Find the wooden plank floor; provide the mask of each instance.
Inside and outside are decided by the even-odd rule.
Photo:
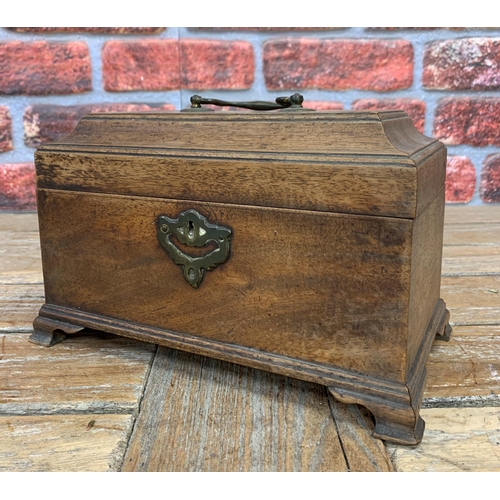
[[[49,349],[30,344],[27,340],[44,295],[36,214],[0,214],[0,471],[459,471],[500,471],[500,207],[450,207],[446,209],[445,243],[443,259],[442,296],[450,310],[454,333],[450,343],[435,341],[428,364],[428,381],[421,413],[427,424],[423,442],[415,447],[387,445],[371,436],[372,421],[368,412],[361,407],[339,403],[329,396],[323,387],[227,363],[106,334],[86,330]]]

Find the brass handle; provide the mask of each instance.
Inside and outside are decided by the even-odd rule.
[[[289,109],[300,110],[310,110],[307,108],[303,108],[302,104],[305,98],[300,94],[296,93],[288,97],[280,97],[276,98],[275,102],[263,101],[228,101],[210,98],[204,98],[198,95],[193,95],[190,99],[192,107],[181,111],[207,111],[207,108],[202,108],[202,105],[212,104],[211,105],[236,107],[253,110],[285,110]]]
[[[203,279],[204,270],[210,271],[227,260],[230,250],[230,239],[232,232],[230,228],[210,223],[206,218],[192,208],[179,214],[177,219],[171,219],[164,215],[160,215],[157,220],[157,236],[161,245],[176,264],[183,266],[183,275],[187,282],[196,289]],[[219,247],[201,257],[191,257],[180,250],[171,240],[173,235],[182,243],[194,247],[203,247],[213,240]]]

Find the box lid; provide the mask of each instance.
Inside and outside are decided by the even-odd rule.
[[[94,113],[83,118],[73,133],[56,143],[39,148],[36,156],[38,187],[238,204],[408,218],[414,218],[444,188],[446,149],[439,141],[424,136],[417,131],[408,116],[402,111],[322,112],[243,112],[185,113],[180,112],[144,113]]]

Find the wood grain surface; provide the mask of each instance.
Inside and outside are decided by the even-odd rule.
[[[312,113],[202,113],[154,113],[144,114],[122,113],[113,115],[93,113],[81,120],[73,133],[60,140],[56,146],[52,145],[39,148],[42,152],[59,146],[68,149],[68,145],[123,147],[138,147],[162,149],[179,149],[211,151],[263,152],[333,154],[361,154],[391,156],[404,158],[415,154],[432,144],[438,144],[436,140],[424,136],[417,131],[406,114],[399,111],[373,112],[337,112]]]
[[[424,406],[456,406],[458,400],[461,405],[478,405],[490,401],[490,405],[500,405],[500,337],[495,335],[483,336],[461,336],[453,335],[449,343],[435,342],[427,366],[427,386],[424,396]]]
[[[470,222],[470,223],[455,224],[447,226],[444,238],[444,245],[464,245],[464,241],[469,246],[475,245],[480,246],[488,245],[497,247],[500,246],[500,223],[479,224]]]
[[[353,404],[348,405],[341,403],[329,395],[329,401],[332,414],[336,424],[337,430],[349,471],[354,472],[390,472],[394,470],[383,441],[372,436],[374,427],[373,418],[364,407]]]
[[[473,223],[478,225],[483,224],[500,223],[500,211],[495,205],[487,204],[476,206],[465,206],[461,204],[448,204],[445,208],[445,223],[447,229],[455,224],[466,224]]]
[[[294,113],[207,113],[95,114],[82,118],[72,135],[36,151],[37,191],[46,301],[35,321],[32,342],[49,346],[63,339],[61,332],[90,327],[243,364],[328,385],[330,392],[343,401],[365,404],[377,415],[376,436],[404,443],[418,443],[424,427],[418,416],[427,357],[436,332],[443,332],[448,315],[439,294],[446,157],[445,145],[418,132],[404,111],[312,113],[298,111]],[[224,265],[205,273],[201,287],[190,288],[176,266],[169,262],[157,240],[156,227],[158,215],[173,219],[190,208],[198,211],[208,220],[231,230],[231,252]]]
[[[40,241],[39,234],[34,231],[2,231],[3,241],[0,245],[0,283],[5,284],[16,284],[23,283],[27,284],[42,283],[43,279],[40,258]]]
[[[493,205],[474,206],[452,205],[449,204],[445,206],[445,232],[454,225],[457,224],[467,224],[472,223],[476,225],[495,223],[500,223],[500,211]],[[9,231],[38,232],[38,214],[35,212],[2,212],[0,219],[0,231]]]
[[[92,334],[88,332],[70,338],[65,342],[48,349],[28,343],[28,334],[8,334],[0,335],[0,414],[14,414],[19,415],[36,414],[88,412],[119,413],[136,413],[156,346],[128,339],[100,333]]]
[[[444,246],[443,251],[442,276],[495,276],[500,275],[500,246],[484,246],[463,244],[455,246]]]
[[[0,284],[0,333],[14,332],[18,333],[23,332],[31,332],[33,329],[33,321],[37,315],[39,309],[44,302],[44,293],[43,284]]]
[[[44,188],[153,197],[258,206],[405,217],[414,217],[416,201],[415,169],[401,162],[371,157],[339,159],[334,163],[330,157],[316,155],[285,158],[281,155],[213,152],[214,158],[202,157],[194,151],[133,151],[128,154],[100,150],[97,155],[85,151],[68,153],[56,151],[37,156],[39,187]],[[120,177],[113,174],[117,171],[121,172]]]
[[[232,364],[160,347],[153,365],[141,409],[124,461],[124,471],[346,471],[347,467],[329,407],[324,387]]]
[[[35,212],[26,212],[16,212],[14,213],[0,212],[0,229],[2,236],[6,236],[2,240],[0,248],[9,242],[7,235],[11,232],[34,232],[38,233],[38,214]]]
[[[488,337],[492,338],[500,335],[500,321],[499,324],[489,325],[491,324],[483,325],[458,325],[453,326],[453,336],[455,336],[455,332],[457,337],[462,336],[475,336]]]
[[[230,257],[226,263],[206,273],[199,288],[194,290],[185,280],[179,266],[175,265],[158,243],[155,221],[160,213],[175,218],[182,211],[194,207],[189,202],[62,191],[38,190],[38,204],[44,215],[39,227],[44,241],[43,258],[47,274],[45,281],[47,303],[99,315],[195,336],[340,368],[403,383],[405,378],[406,337],[408,308],[412,220],[360,216],[218,204],[196,203],[195,208],[211,220],[230,227],[233,232]],[[434,301],[424,327],[424,333],[435,305]]]
[[[344,213],[352,213],[412,218],[432,200],[443,187],[445,171],[445,148],[440,142],[420,134],[406,114],[400,112],[328,113],[298,113],[210,113],[123,114],[112,116],[93,114],[82,119],[74,132],[56,144],[39,148],[35,156],[39,187],[97,191],[102,192],[266,206],[337,211]],[[123,171],[122,180],[112,173],[118,170]],[[224,190],[224,182],[226,178],[231,190]],[[79,173],[78,179],[71,174],[69,169]]]
[[[446,302],[451,314],[450,321],[452,325],[465,325],[498,324],[500,320],[500,276],[490,276],[446,276],[442,278],[441,285],[441,295]]]
[[[497,207],[468,207],[462,211],[464,217],[460,219],[458,208],[447,206],[446,211],[446,220],[449,221],[445,226],[444,236],[443,265],[442,271],[444,276],[495,276],[500,275],[500,225],[498,213],[500,212]]]
[[[140,400],[139,386],[146,384],[146,376],[140,376],[138,362],[129,377],[137,382],[125,388],[122,383],[128,356],[152,359],[147,344],[136,342],[120,352],[126,357],[120,361],[111,358],[111,366],[106,366],[113,342],[133,342],[128,339],[81,334],[47,350],[22,341],[29,335],[14,334],[17,321],[20,328],[29,326],[28,315],[36,315],[42,284],[16,283],[20,266],[15,257],[19,240],[2,238],[6,233],[35,231],[37,226],[35,214],[0,214],[0,252],[1,282],[0,317],[10,331],[1,337],[4,349],[2,362],[18,367],[8,379],[5,371],[0,376],[2,398],[8,380],[11,393],[18,387],[20,410],[0,417],[0,470],[117,470],[126,450],[119,444],[132,428],[133,412]],[[471,251],[456,267],[456,275],[443,277],[442,296],[451,310],[454,332],[450,343],[435,341],[427,367],[428,381],[422,413],[427,425],[422,444],[415,447],[389,445],[390,456],[397,471],[500,470],[498,410],[500,402],[498,372],[500,320],[493,324],[497,302],[498,274],[489,275],[484,248],[495,244],[494,237],[478,245],[469,229],[453,244]],[[320,387],[279,377],[271,384],[264,373],[183,353],[187,366],[177,358],[169,376],[175,378],[177,394],[184,393],[189,404],[196,405],[191,389],[195,371],[207,372],[206,363],[220,363],[224,370],[215,370],[202,381],[225,401],[236,401],[236,406],[221,408],[205,399],[209,411],[199,402],[200,415],[184,413],[184,420],[175,422],[164,413],[165,403],[145,405],[141,409],[156,408],[159,413],[150,415],[141,411],[136,430],[154,443],[168,437],[155,431],[155,425],[167,425],[175,429],[175,439],[187,442],[195,425],[205,414],[218,415],[211,423],[201,422],[216,453],[229,449],[218,430],[229,436],[251,435],[261,453],[252,455],[246,447],[239,452],[246,464],[304,464],[304,470],[312,470],[307,465],[320,463],[307,446],[305,456],[297,446],[292,460],[282,449],[283,444],[298,441],[286,433],[291,427],[309,443],[320,438],[319,429],[332,434],[334,444],[325,443],[319,452],[327,470],[383,469],[383,450],[369,441],[370,420],[361,408],[336,402],[337,408],[332,407],[334,428],[309,425],[304,416],[314,414],[313,422],[321,422],[327,398],[322,399]],[[250,411],[252,415],[277,414],[290,424],[284,427],[271,422],[274,437],[266,442],[256,433],[241,428],[242,418],[232,415],[244,399],[261,402]],[[500,222],[500,209],[493,207],[468,207],[446,206],[445,236],[451,224],[486,225],[491,222]],[[103,392],[94,395],[98,404],[90,405],[88,396],[82,405],[64,391],[64,377],[56,376],[65,364],[80,376],[81,397],[85,398],[84,384]],[[173,450],[165,448],[163,459],[159,453],[162,445],[150,451],[138,448],[137,439],[134,450],[151,457],[147,470],[154,470],[154,464],[178,463]],[[36,392],[45,394],[47,402],[53,401],[55,415],[30,414],[25,411],[38,399]],[[37,245],[28,245],[23,256],[32,262],[32,270],[42,275]],[[205,452],[193,444],[179,461],[200,464]],[[211,457],[210,470],[227,470],[227,464],[239,463],[234,453],[225,460]],[[262,406],[287,386],[288,398],[277,398],[270,410]],[[89,364],[108,373],[107,383],[90,368]],[[303,415],[304,430],[294,424],[294,414]],[[253,429],[268,425],[263,417],[252,421]],[[247,374],[246,387],[235,374],[245,369]],[[200,443],[201,432],[194,429],[195,441]],[[182,414],[181,404],[172,400],[172,405]],[[68,349],[64,355],[51,353],[60,348]],[[109,347],[103,351],[98,348],[103,341]],[[87,431],[87,426],[93,419],[96,423]],[[33,348],[44,355],[35,357]],[[344,452],[337,456],[340,444]],[[139,395],[132,405],[134,392]],[[6,255],[13,259],[6,265]],[[7,344],[11,354],[6,356]]]
[[[423,345],[427,344],[425,336],[429,335],[428,328],[440,298],[441,260],[443,235],[444,199],[444,188],[419,216],[414,222],[412,229],[411,260],[411,272],[408,317],[406,370],[408,374],[414,368]]]
[[[0,472],[96,472],[119,471],[134,419],[131,415],[104,415],[84,414],[82,415],[54,415],[0,416]]]
[[[476,225],[496,223],[500,223],[500,211],[493,205],[469,206],[447,204],[445,207],[445,232],[454,225],[457,224],[467,224],[472,223]],[[0,221],[0,231],[8,230],[9,231],[38,231],[38,214],[35,212],[8,213],[6,212],[1,214]]]
[[[388,445],[388,449],[396,471],[413,472],[449,472],[453,471],[466,472],[500,472],[500,408],[487,408],[439,408],[422,410],[422,415],[426,422],[426,432],[423,440],[418,447],[400,447]]]

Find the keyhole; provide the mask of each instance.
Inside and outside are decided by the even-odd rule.
[[[189,219],[188,226],[188,236],[190,239],[194,238],[194,225],[192,221],[190,220]]]

